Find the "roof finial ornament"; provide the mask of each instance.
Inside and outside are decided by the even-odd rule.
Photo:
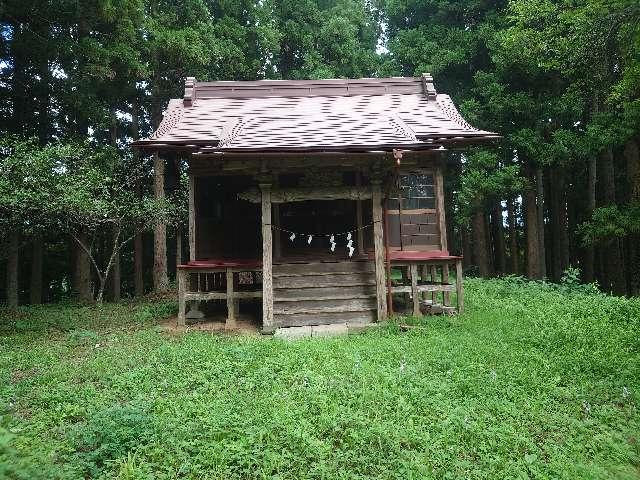
[[[424,93],[427,97],[428,100],[436,100],[437,93],[433,81],[433,77],[428,73],[422,73],[422,80]]]
[[[195,77],[186,77],[185,82],[185,91],[183,101],[184,107],[188,107],[192,106],[195,95],[195,84],[196,80]]]

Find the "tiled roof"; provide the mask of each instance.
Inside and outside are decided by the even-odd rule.
[[[184,98],[171,100],[159,128],[149,138],[138,141],[135,145],[157,147],[165,145],[194,146],[203,151],[343,151],[354,150],[361,151],[388,150],[394,148],[416,149],[433,147],[461,141],[477,141],[498,137],[493,133],[474,129],[460,115],[448,95],[437,94],[428,74],[421,77],[406,77],[379,79],[297,81],[215,82],[196,82],[191,78],[187,79]]]

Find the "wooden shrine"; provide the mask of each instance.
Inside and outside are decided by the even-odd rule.
[[[430,75],[418,77],[289,81],[269,80],[246,82],[198,82],[188,77],[183,98],[171,100],[159,129],[149,138],[135,142],[135,147],[165,155],[180,155],[189,165],[189,262],[178,267],[179,323],[184,325],[186,313],[210,301],[226,303],[228,328],[233,328],[238,311],[256,304],[263,331],[269,332],[281,327],[339,323],[365,324],[383,319],[402,308],[413,314],[449,311],[463,308],[461,257],[450,255],[447,243],[444,198],[444,153],[448,149],[498,138],[494,133],[474,129],[460,116],[449,96],[436,93]]]

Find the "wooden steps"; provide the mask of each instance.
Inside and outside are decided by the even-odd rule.
[[[370,323],[376,319],[376,294],[374,264],[368,261],[341,261],[339,262],[323,262],[274,264],[273,269],[274,295],[274,321],[277,326],[299,326],[343,323],[347,322]]]

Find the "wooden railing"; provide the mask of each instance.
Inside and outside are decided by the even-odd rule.
[[[237,290],[239,276],[243,273],[252,274],[255,278],[257,273],[263,271],[259,261],[242,261],[197,261],[179,266],[177,271],[178,283],[178,326],[184,326],[186,321],[186,301],[195,301],[225,300],[227,308],[227,316],[225,328],[235,328],[239,299],[261,298],[263,294],[262,289],[262,284],[257,284],[261,288],[252,290]]]
[[[402,277],[405,281],[391,286],[391,293],[409,293],[413,305],[412,312],[415,316],[421,315],[421,302],[427,303],[432,306],[441,306],[443,312],[457,311],[458,314],[463,313],[464,307],[464,296],[462,280],[462,257],[451,256],[446,252],[414,252],[400,251],[390,253],[391,268],[399,268],[404,270]],[[451,292],[456,292],[456,307],[451,307]],[[450,282],[450,267],[455,268],[454,284]],[[431,301],[423,297],[431,295]],[[442,302],[438,298],[438,294],[442,294]]]

